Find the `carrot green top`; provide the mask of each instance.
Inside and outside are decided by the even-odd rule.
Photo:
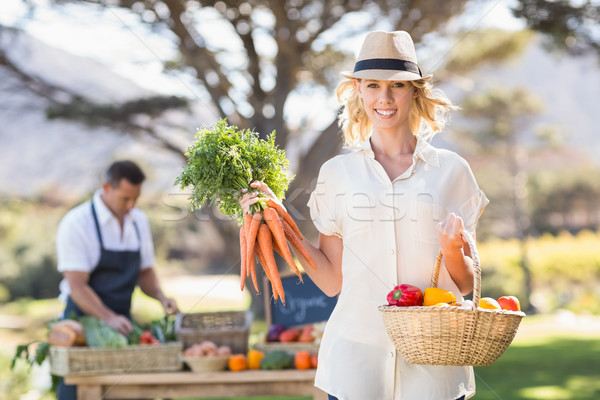
[[[191,209],[201,208],[208,200],[210,205],[217,204],[222,213],[236,219],[241,223],[243,218],[239,200],[242,189],[254,190],[249,184],[256,180],[266,183],[278,198],[283,199],[292,177],[286,174],[289,163],[284,151],[275,146],[275,131],[262,140],[257,133],[251,130],[240,130],[235,126],[228,125],[226,119],[222,119],[211,129],[201,129],[196,133],[194,143],[189,147],[186,154],[188,161],[174,183],[184,189],[189,187],[193,190],[189,198]]]

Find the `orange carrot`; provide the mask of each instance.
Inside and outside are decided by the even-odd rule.
[[[303,239],[303,236],[300,231],[298,227],[293,219],[285,209],[279,204],[272,199],[270,197],[267,202],[267,206],[274,208],[277,212],[283,219],[285,221],[289,224],[296,233],[300,239]]]
[[[239,237],[240,243],[241,266],[240,273],[241,282],[240,283],[241,287],[241,291],[243,291],[245,286],[246,272],[246,246],[247,244],[245,232],[245,228],[243,225],[240,229]]]
[[[250,276],[255,289],[258,295],[260,292],[258,288],[258,285],[256,273],[256,266],[254,254],[252,254],[250,266]]]
[[[302,244],[300,240],[290,225],[284,220],[282,222],[286,238],[290,243],[307,261],[313,269],[317,269],[317,268],[312,258],[308,252]]]
[[[281,250],[278,245],[276,241],[274,240],[272,244],[273,244],[273,249],[277,254],[283,258],[283,255]]]
[[[247,265],[250,265],[252,259],[254,259],[254,245],[256,241],[258,231],[261,224],[262,215],[260,213],[256,213],[252,215],[248,229],[247,234],[247,248],[246,252],[247,256],[247,260],[246,261]]]
[[[262,266],[264,271],[267,278],[271,281],[271,277],[270,273],[259,245],[258,242],[255,245],[255,252],[258,259]],[[278,295],[277,292],[273,289],[273,296],[275,300],[275,303],[278,299]]]
[[[275,209],[271,207],[267,207],[263,212],[263,217],[267,224],[272,234],[274,244],[276,243],[281,255],[288,264],[293,272],[299,277],[301,282],[303,282],[302,275],[296,265],[287,243],[282,223],[278,214]]]
[[[285,296],[282,284],[277,267],[273,253],[272,237],[271,232],[266,224],[260,224],[258,235],[257,235],[259,246],[271,276],[271,282],[275,291],[277,291],[282,302],[285,306]]]
[[[247,247],[248,243],[248,235],[250,226],[252,222],[252,214],[246,213],[244,216],[244,225],[243,225],[245,233],[246,243],[245,249],[245,253],[242,254],[243,259],[244,257],[246,267],[245,271],[246,273],[246,277],[250,277],[250,269],[248,263],[248,257],[247,255],[248,251]]]

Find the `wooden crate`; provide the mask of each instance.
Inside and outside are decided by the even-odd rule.
[[[178,340],[183,343],[183,348],[186,349],[196,343],[200,343],[204,341],[211,341],[220,346],[229,346],[233,353],[246,353],[248,350],[248,342],[251,324],[252,324],[252,313],[247,310],[243,311],[232,311],[197,313],[179,314],[176,319],[175,329]]]
[[[129,373],[179,371],[183,366],[182,357],[182,343],[177,342],[157,345],[135,345],[118,348],[61,347],[55,346],[50,346],[50,368],[53,375],[63,376]]]

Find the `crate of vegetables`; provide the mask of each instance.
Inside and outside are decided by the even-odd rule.
[[[183,345],[179,342],[161,342],[149,330],[135,331],[129,338],[122,335],[101,321],[91,317],[82,317],[79,322],[72,321],[68,324],[61,322],[51,328],[49,336],[49,357],[51,374],[59,376],[65,376],[128,373],[177,371],[182,369],[183,365],[181,357]]]
[[[300,351],[305,351],[311,354],[317,354],[319,350],[320,342],[325,323],[320,323],[308,324],[303,326],[287,327],[279,323],[275,323],[270,325],[264,341],[260,341],[254,345],[255,349],[265,352],[276,350],[282,350],[294,354]]]
[[[248,349],[248,342],[251,324],[252,324],[252,313],[248,310],[242,311],[230,311],[195,313],[182,313],[177,315],[175,325],[175,331],[178,339],[182,344],[184,349],[188,349],[195,344],[200,344],[206,341],[212,342],[219,346],[228,346],[233,353],[246,353]]]
[[[518,308],[487,307],[488,298],[481,298],[481,269],[478,254],[473,237],[464,230],[463,235],[470,247],[473,261],[475,281],[472,301],[468,300],[461,305],[457,305],[455,296],[450,292],[437,288],[442,255],[440,251],[435,264],[431,287],[425,290],[425,295],[420,293],[420,289],[410,285],[406,288],[398,287],[388,294],[388,305],[383,305],[378,308],[382,313],[387,333],[397,349],[409,363],[430,365],[487,366],[496,361],[510,345],[525,314]],[[433,299],[428,300],[428,292],[432,293]]]

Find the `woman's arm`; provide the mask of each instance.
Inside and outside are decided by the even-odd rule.
[[[462,295],[467,295],[473,290],[474,284],[474,273],[473,262],[471,258],[471,252],[469,247],[462,237],[462,232],[464,228],[462,219],[451,212],[437,227],[439,241],[446,268]]]
[[[342,263],[343,241],[339,237],[320,234],[318,247],[315,246],[306,239],[302,240],[302,244],[306,249],[317,267],[317,269],[313,269],[303,256],[292,246],[294,253],[309,276],[318,287],[327,295],[331,297],[336,295],[340,292],[342,285]]]

